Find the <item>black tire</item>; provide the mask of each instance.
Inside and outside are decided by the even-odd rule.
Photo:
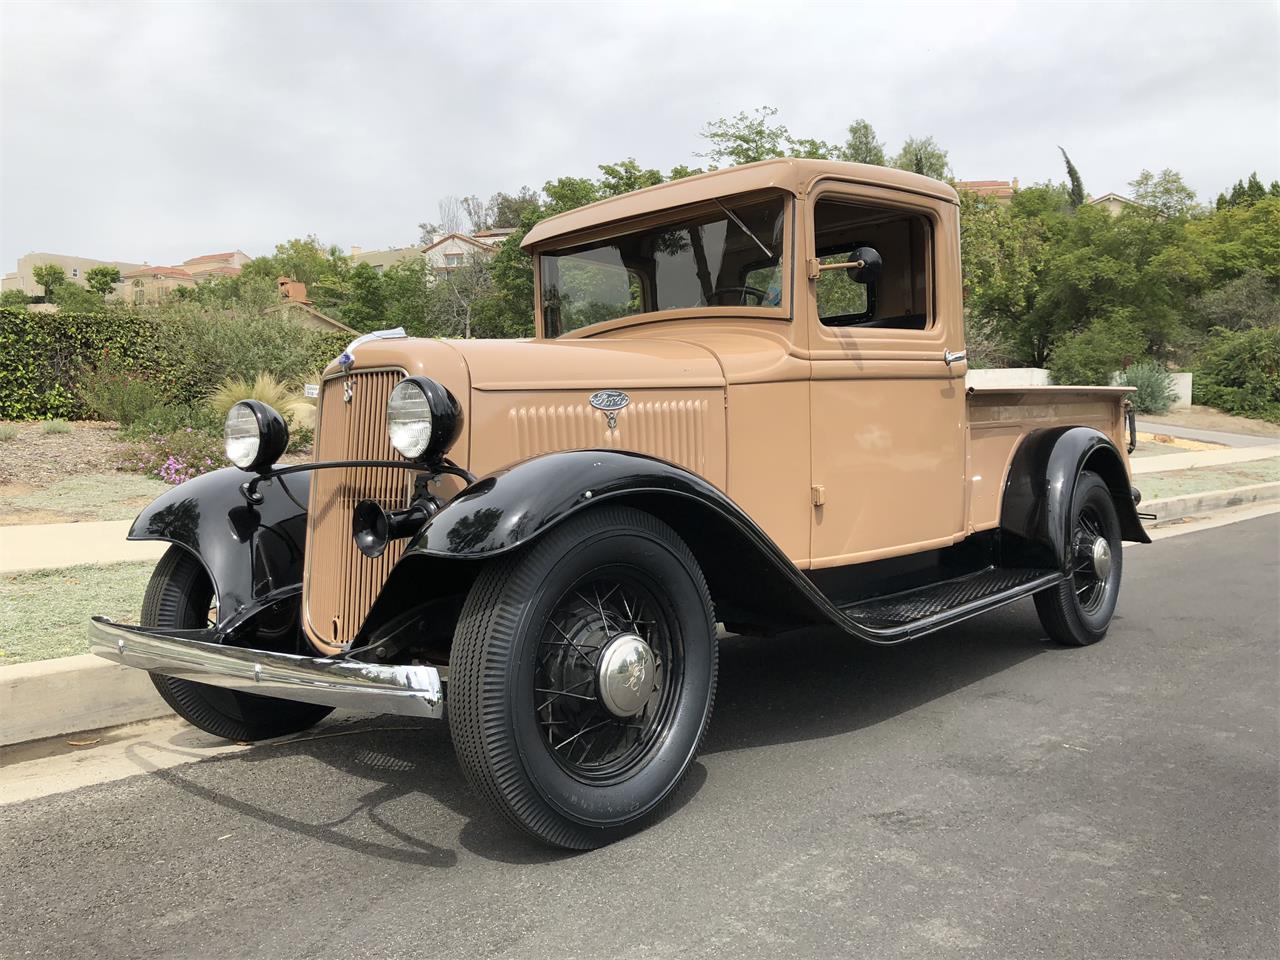
[[[641,829],[673,794],[695,758],[711,714],[717,674],[717,645],[711,601],[703,575],[692,553],[673,530],[649,514],[626,507],[600,507],[562,523],[525,550],[486,565],[473,584],[457,624],[450,662],[448,713],[452,738],[465,774],[475,790],[507,819],[543,842],[567,849],[592,849]],[[653,653],[651,676],[640,674],[645,704],[632,716],[620,717],[604,708],[599,667],[611,643],[639,636]],[[589,678],[571,684],[573,675]]]
[[[1034,598],[1040,621],[1051,639],[1063,645],[1084,646],[1098,642],[1105,637],[1114,613],[1119,593],[1123,562],[1120,526],[1111,492],[1100,476],[1090,472],[1082,472],[1073,494],[1070,534],[1071,576],[1055,586],[1036,594]],[[1092,543],[1099,538],[1105,539],[1111,563],[1105,577],[1098,577],[1090,551]]]
[[[150,678],[163,699],[179,716],[203,731],[231,741],[257,741],[291,734],[309,728],[332,712],[333,708],[244,693],[152,673]],[[180,629],[197,629],[206,627],[213,600],[212,585],[205,569],[194,556],[181,547],[172,546],[158,563],[145,592],[141,618],[142,625]]]

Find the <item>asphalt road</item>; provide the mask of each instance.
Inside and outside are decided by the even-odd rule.
[[[1278,932],[1280,517],[1274,515],[1130,549],[1117,621],[1105,643],[1079,651],[1046,646],[1029,601],[903,648],[867,650],[828,634],[728,641],[723,648],[721,692],[707,747],[673,813],[641,835],[600,851],[568,857],[533,845],[490,816],[465,789],[444,725],[376,721],[371,729],[255,749],[0,808],[0,956],[21,957],[353,958],[358,957],[734,958],[769,957],[1275,957]]]

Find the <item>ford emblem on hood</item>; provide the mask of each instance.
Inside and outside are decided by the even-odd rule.
[[[624,391],[610,389],[596,392],[590,396],[589,403],[592,407],[606,412],[621,410],[629,404],[630,398]]]

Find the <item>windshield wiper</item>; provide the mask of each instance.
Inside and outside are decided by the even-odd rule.
[[[742,221],[733,211],[723,205],[718,198],[714,201],[726,215],[748,236],[755,242],[766,255],[772,259],[776,256]]]

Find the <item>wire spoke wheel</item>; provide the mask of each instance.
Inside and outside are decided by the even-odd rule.
[[[717,668],[715,617],[706,581],[691,551],[675,531],[656,517],[630,507],[600,505],[562,522],[529,546],[484,565],[472,586],[459,618],[450,655],[449,726],[463,771],[476,791],[514,824],[547,843],[572,850],[598,847],[632,833],[660,814],[693,763],[713,707]]]
[[[1115,611],[1119,593],[1123,559],[1119,520],[1111,491],[1097,474],[1086,471],[1081,474],[1073,494],[1072,516],[1064,566],[1065,576],[1061,582],[1035,595],[1036,609],[1050,638],[1066,645],[1083,646],[1098,642],[1105,636]]]
[[[1096,612],[1104,600],[1111,568],[1111,551],[1103,526],[1103,522],[1093,505],[1087,505],[1079,512],[1073,538],[1073,586],[1082,610],[1088,613]]]
[[[634,571],[616,571],[584,578],[564,593],[548,619],[539,641],[534,675],[535,713],[547,746],[557,763],[572,776],[589,783],[614,781],[645,758],[662,735],[671,713],[682,659],[679,632],[648,582]]]

